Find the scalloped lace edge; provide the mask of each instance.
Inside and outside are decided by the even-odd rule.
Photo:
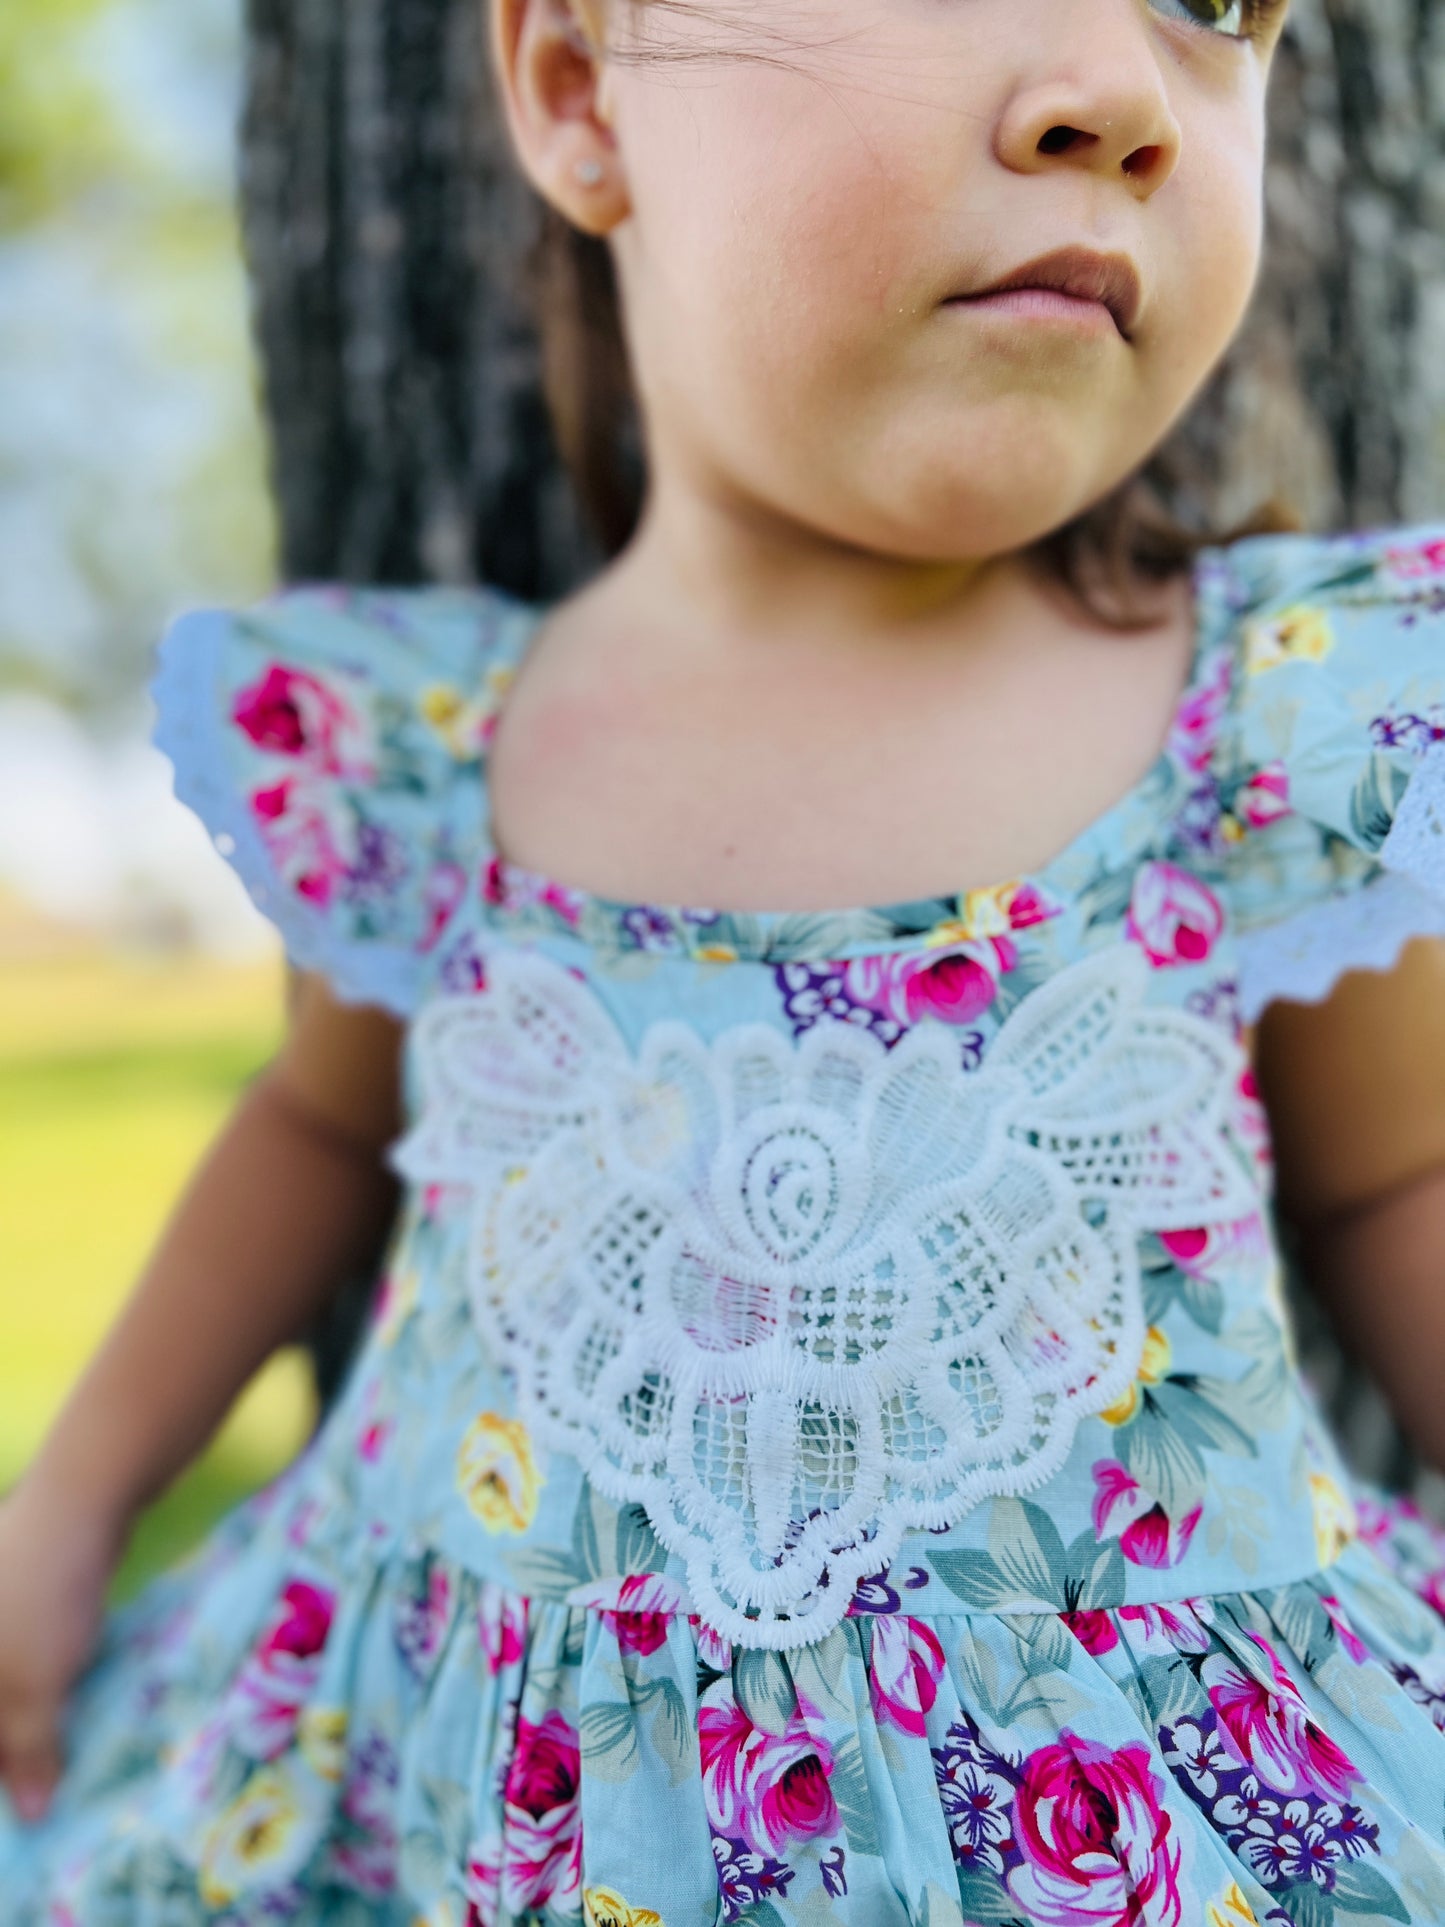
[[[1325,1000],[1341,977],[1351,970],[1388,971],[1395,966],[1408,943],[1419,937],[1445,937],[1445,745],[1430,749],[1408,787],[1391,831],[1378,855],[1382,874],[1359,890],[1319,903],[1277,925],[1242,934],[1239,941],[1241,1006],[1245,1022],[1254,1023],[1269,1003],[1277,999],[1313,1004]]]
[[[351,942],[339,936],[322,914],[285,887],[241,795],[230,781],[228,756],[218,704],[223,654],[235,620],[223,610],[203,610],[179,617],[162,639],[149,692],[157,715],[150,741],[171,762],[173,794],[202,821],[218,850],[236,872],[258,910],[277,928],[289,959],[300,969],[323,973],[344,1003],[379,1005],[404,1019],[416,1008],[417,957],[383,941]]]

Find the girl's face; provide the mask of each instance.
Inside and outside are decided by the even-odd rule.
[[[567,213],[611,236],[656,489],[683,486],[715,503],[774,513],[838,541],[901,557],[953,561],[1014,551],[1069,520],[1136,469],[1185,410],[1235,334],[1255,285],[1261,243],[1266,83],[1285,8],[1273,0],[785,0],[690,0],[661,7],[609,0],[610,51],[597,66],[595,93],[533,87],[530,106],[510,81],[514,131],[534,178]],[[961,300],[1042,255],[1070,245],[1130,258],[1143,295],[1131,330],[1022,316]],[[607,176],[603,187],[566,187],[556,158],[595,136]]]

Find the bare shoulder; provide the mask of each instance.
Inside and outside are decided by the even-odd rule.
[[[329,1131],[353,1143],[380,1150],[396,1138],[402,1126],[401,1075],[402,1022],[383,1009],[340,1001],[323,975],[294,971],[289,980],[287,1035],[281,1049],[264,1074],[274,1091]]]
[[[1420,940],[1409,946],[1390,972],[1353,972],[1343,978],[1327,1001],[1316,1006],[1278,1002],[1266,1009],[1254,1037],[1255,1060],[1262,1095],[1270,1117],[1278,1160],[1280,1207],[1299,1222],[1323,1220],[1356,1210],[1445,1166],[1445,940]]]

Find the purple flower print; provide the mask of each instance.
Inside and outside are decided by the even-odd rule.
[[[1012,1811],[1013,1787],[1009,1781],[974,1762],[961,1761],[939,1780],[940,1798],[956,1859],[961,1867],[990,1873],[1002,1879],[1006,1870],[1005,1851],[1012,1846]]]
[[[398,1648],[417,1676],[426,1677],[436,1660],[449,1619],[452,1602],[452,1587],[447,1568],[430,1554],[414,1570],[414,1583],[401,1594],[396,1603],[395,1636]]]
[[[1340,1865],[1379,1852],[1379,1830],[1357,1806],[1327,1797],[1312,1789],[1289,1797],[1243,1760],[1232,1736],[1213,1709],[1159,1728],[1159,1744],[1177,1782],[1261,1884],[1273,1888],[1306,1882],[1332,1892]]]
[[[871,1032],[890,1050],[900,1041],[907,1026],[859,1000],[849,989],[847,964],[794,962],[776,967],[775,976],[783,1001],[784,1013],[792,1025],[795,1036],[800,1036],[824,1019],[850,1023]]]
[[[1403,749],[1417,755],[1423,755],[1437,743],[1445,740],[1445,708],[1438,708],[1425,715],[1409,711],[1378,716],[1371,723],[1371,736],[1375,747],[1382,750]]]
[[[344,881],[343,895],[349,901],[365,904],[383,904],[393,898],[408,874],[406,845],[396,833],[384,825],[362,818],[358,820],[354,858]]]
[[[825,1890],[831,1898],[845,1897],[848,1892],[846,1873],[846,1854],[843,1846],[837,1846],[820,1860],[820,1870]]]
[[[737,1921],[746,1911],[772,1896],[783,1897],[795,1871],[781,1861],[750,1848],[743,1840],[727,1840],[715,1834],[712,1842],[725,1923]]]

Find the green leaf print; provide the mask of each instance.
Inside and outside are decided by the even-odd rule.
[[[1079,892],[1078,901],[1086,928],[1093,929],[1101,925],[1113,925],[1123,918],[1131,903],[1136,871],[1129,867],[1111,871],[1102,867],[1093,879]]]
[[[1030,1613],[1026,1614],[1000,1614],[1000,1622],[1012,1635],[1021,1672],[1028,1679],[1048,1678],[1068,1671],[1080,1649],[1074,1637],[1059,1617],[1053,1614]]]
[[[1066,1556],[1065,1590],[1067,1610],[1080,1610],[1115,1605],[1125,1597],[1126,1581],[1124,1556],[1117,1540],[1098,1541],[1088,1528],[1069,1545]]]
[[[694,1728],[681,1694],[672,1679],[661,1678],[651,1683],[645,1700],[657,1702],[649,1733],[652,1747],[667,1770],[670,1784],[677,1788],[700,1770]]]
[[[881,1850],[862,1756],[861,1743],[856,1733],[850,1733],[833,1748],[829,1785],[850,1847],[854,1853],[877,1855]]]
[[[1177,1263],[1157,1236],[1150,1236],[1141,1249],[1145,1319],[1148,1325],[1160,1325],[1177,1305],[1200,1328],[1217,1337],[1221,1332],[1225,1303],[1223,1288],[1215,1279],[1192,1275]]]
[[[981,1610],[996,1610],[1001,1604],[1014,1600],[1015,1593],[989,1553],[972,1548],[932,1553],[929,1564],[941,1581],[964,1602]]]
[[[1410,781],[1410,773],[1385,754],[1374,754],[1353,790],[1350,809],[1351,826],[1363,846],[1372,852],[1379,850],[1392,828],[1401,801]]]
[[[1014,1903],[1000,1883],[988,1875],[974,1870],[960,1869],[958,1876],[959,1898],[965,1920],[980,1927],[1029,1927],[1018,1914]]]
[[[411,1829],[404,1837],[400,1854],[402,1877],[409,1889],[422,1892],[430,1892],[439,1889],[448,1876],[449,1866],[446,1850],[436,1834],[422,1829]]]
[[[1258,1456],[1255,1439],[1225,1410],[1222,1401],[1229,1393],[1221,1381],[1191,1374],[1173,1375],[1145,1392],[1145,1403],[1154,1405],[1181,1438],[1196,1448],[1221,1450],[1236,1456]]]
[[[1337,1908],[1351,1913],[1375,1915],[1386,1919],[1409,1923],[1410,1913],[1381,1869],[1363,1863],[1345,1863],[1336,1873],[1334,1897]]]
[[[738,1918],[749,1927],[786,1927],[786,1924],[770,1902],[763,1900],[746,1909]]]
[[[652,1528],[645,1510],[639,1505],[622,1506],[617,1516],[616,1555],[617,1570],[623,1574],[644,1573],[661,1571],[666,1563],[666,1554]]]
[[[1159,1412],[1147,1391],[1139,1415],[1116,1432],[1115,1453],[1128,1472],[1157,1500],[1171,1519],[1180,1518],[1204,1498],[1208,1480],[1200,1455]]]
[[[1061,1535],[1049,1514],[1030,1501],[1008,1498],[995,1500],[988,1527],[989,1550],[1000,1573],[1012,1585],[1014,1593],[1060,1609],[1065,1605],[1067,1558]]]
[[[754,1726],[776,1737],[785,1735],[797,1709],[797,1697],[787,1664],[778,1652],[754,1649],[742,1651],[734,1667],[734,1683],[738,1704]]]
[[[471,1827],[470,1805],[466,1788],[457,1782],[423,1776],[420,1789],[436,1823],[436,1830],[446,1853],[453,1862],[461,1862],[470,1843]]]
[[[637,1719],[634,1710],[629,1704],[599,1702],[583,1708],[580,1724],[581,1747],[585,1770],[604,1782],[619,1784],[629,1779],[636,1770],[638,1759]]]

